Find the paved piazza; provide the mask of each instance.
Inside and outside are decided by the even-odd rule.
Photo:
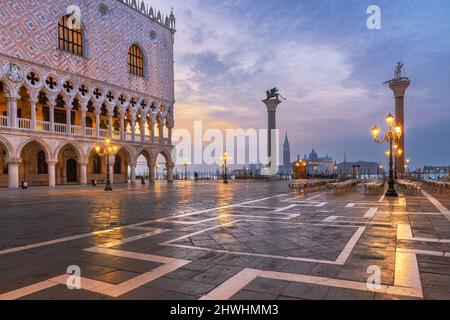
[[[419,196],[402,196],[398,199],[388,200],[378,195],[365,195],[361,192],[339,195],[317,192],[299,196],[289,191],[286,182],[233,183],[226,185],[216,182],[177,182],[173,184],[160,183],[150,186],[116,186],[114,193],[105,193],[101,187],[65,187],[53,189],[0,190],[0,299],[156,299],[160,300],[239,299],[450,299],[450,197],[426,194]],[[66,269],[73,264],[81,268],[81,290],[68,290]],[[369,290],[367,280],[370,275],[367,271],[370,266],[377,266],[381,272],[381,286],[374,291]]]

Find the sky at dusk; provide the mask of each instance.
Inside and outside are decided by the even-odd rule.
[[[387,113],[394,112],[394,99],[392,91],[382,83],[392,78],[396,62],[402,60],[405,65],[405,72],[412,82],[405,99],[406,156],[412,159],[412,168],[424,165],[450,165],[450,0],[405,0],[375,1],[353,0],[275,0],[254,1],[248,0],[146,0],[149,4],[168,14],[173,6],[177,19],[177,29],[175,49],[176,109],[176,127],[191,129],[195,120],[203,120],[205,127],[223,129],[230,128],[267,128],[267,114],[262,101],[266,90],[276,86],[287,100],[280,105],[277,119],[282,139],[287,130],[290,139],[292,158],[310,152],[313,146],[320,155],[329,154],[341,162],[346,151],[349,160],[369,160],[386,162],[384,151],[388,147],[377,145],[371,141],[370,130],[375,123],[384,127],[384,118]],[[372,3],[381,7],[382,30],[369,30],[366,25],[368,7]]]

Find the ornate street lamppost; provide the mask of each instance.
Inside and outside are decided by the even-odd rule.
[[[190,163],[187,159],[184,159],[181,164],[184,166],[185,176],[185,180],[188,180],[187,175],[187,166],[191,164]]]
[[[221,165],[223,168],[223,182],[224,184],[228,184],[228,162],[231,161],[231,157],[228,155],[226,151],[225,151],[223,155],[220,159],[222,163]]]
[[[110,178],[110,157],[114,156],[117,152],[118,151],[118,147],[114,145],[111,144],[111,140],[108,138],[106,139],[105,139],[104,143],[96,146],[95,150],[100,157],[102,157],[106,156],[107,162],[107,182],[105,187],[105,191],[113,191]]]
[[[381,144],[385,142],[389,142],[389,150],[385,152],[389,159],[389,172],[388,189],[386,193],[386,197],[398,197],[398,193],[395,189],[395,182],[393,166],[394,165],[393,161],[394,153],[393,147],[400,139],[403,133],[403,129],[399,126],[394,126],[395,120],[394,116],[390,114],[386,117],[386,122],[388,126],[389,130],[387,133],[385,133],[382,139],[378,139],[380,133],[380,129],[377,125],[372,128],[372,135],[375,142]]]

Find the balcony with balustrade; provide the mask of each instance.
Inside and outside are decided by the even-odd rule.
[[[132,142],[146,144],[171,145],[169,137],[163,137],[153,136],[147,132],[143,134],[137,129],[134,134],[128,131],[123,134],[121,131],[87,127],[84,128],[80,126],[63,124],[64,123],[53,123],[53,127],[49,121],[36,120],[34,124],[31,119],[19,118],[16,119],[16,126],[10,126],[11,121],[8,116],[0,116],[0,134],[3,129],[8,129],[8,132],[14,131],[21,132],[32,132],[36,134],[51,135],[57,137],[65,137],[69,136],[77,138],[83,138],[95,140],[102,140],[108,137],[116,141]]]

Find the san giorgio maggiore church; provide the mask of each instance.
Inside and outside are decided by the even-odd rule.
[[[299,155],[297,156],[297,160],[291,163],[291,152],[290,145],[287,133],[286,134],[283,146],[283,164],[279,168],[279,174],[285,176],[291,176],[293,172],[293,169],[297,163],[303,160],[306,164],[306,170],[310,175],[319,174],[333,174],[336,163],[333,158],[328,155],[324,157],[320,157],[313,148],[311,152],[308,156],[305,154],[302,160]]]
[[[109,138],[117,148],[116,156],[111,157],[110,166],[113,182],[135,182],[137,159],[142,156],[146,158],[151,181],[155,179],[156,158],[162,155],[165,159],[167,181],[173,180],[174,165],[171,155],[173,148],[171,137],[174,124],[174,52],[175,18],[173,13],[164,15],[143,3],[135,0],[1,0],[0,8],[0,187],[18,188],[23,180],[30,185],[48,186],[78,184],[84,185],[92,180],[105,181],[107,160],[96,153],[95,147]],[[77,5],[81,11],[81,25],[74,28],[67,7]]]
[[[318,175],[330,175],[337,174],[345,176],[361,176],[361,174],[375,175],[379,175],[385,171],[380,170],[381,163],[375,162],[365,161],[349,162],[345,160],[344,162],[338,163],[331,157],[328,154],[324,157],[320,157],[314,148],[307,157],[306,153],[302,159],[298,154],[296,161],[291,162],[291,150],[287,132],[286,134],[283,146],[283,165],[280,166],[278,174],[287,177],[292,177],[294,167],[302,161],[306,166],[306,173],[311,176]]]

